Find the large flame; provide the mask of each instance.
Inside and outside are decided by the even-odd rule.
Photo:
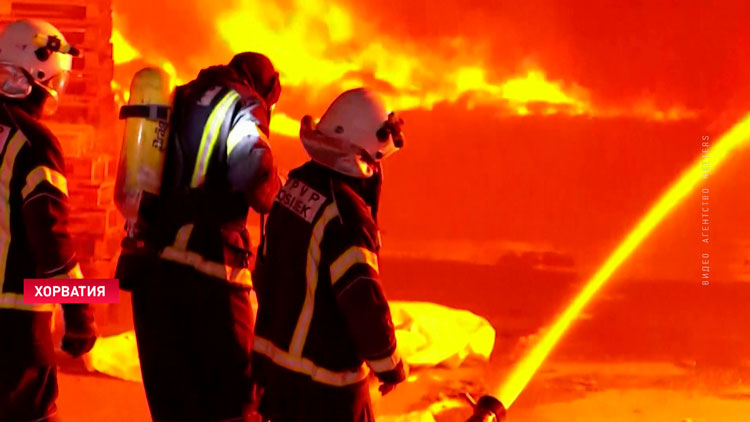
[[[275,135],[282,135],[294,138],[298,136],[300,129],[300,122],[287,116],[286,114],[278,112],[274,112],[271,119],[270,128],[271,133]]]
[[[138,59],[141,56],[137,49],[132,46],[129,41],[125,39],[121,33],[117,28],[113,28],[110,42],[113,44],[113,60],[115,65],[119,65],[125,63]]]
[[[590,96],[586,89],[574,83],[548,79],[542,67],[525,63],[520,71],[498,78],[469,44],[460,38],[433,48],[409,40],[389,38],[388,34],[378,33],[364,18],[353,16],[347,7],[318,0],[291,0],[283,4],[246,0],[241,0],[230,9],[218,12],[215,21],[216,32],[231,52],[257,51],[270,57],[280,72],[285,91],[292,90],[307,103],[284,104],[284,97],[272,122],[272,131],[295,137],[298,131],[298,118],[309,111],[304,108],[319,107],[342,90],[365,85],[375,88],[384,95],[390,108],[401,110],[417,108],[430,109],[440,102],[465,101],[468,109],[477,104],[497,107],[505,114],[530,115],[567,114],[574,115],[612,116],[628,115],[655,120],[694,118],[695,113],[677,105],[665,110],[655,106],[650,98],[615,109],[598,107],[589,101]],[[180,83],[193,77],[198,69],[175,69],[172,63],[179,61],[165,49],[159,57],[141,57],[134,43],[126,38],[120,28],[121,23],[115,14],[113,37],[116,64],[120,64],[137,59],[163,66]],[[205,60],[204,66],[225,62],[227,57],[212,57],[212,51],[197,49],[191,53]],[[119,87],[127,87],[130,81],[118,80]]]
[[[700,156],[690,167],[686,169],[679,179],[666,191],[623,240],[548,330],[541,339],[515,367],[499,390],[497,396],[507,408],[512,405],[563,335],[600,288],[609,280],[612,275],[654,229],[705,177],[706,159]],[[732,152],[747,142],[750,137],[750,115],[748,115],[727,132],[711,149],[708,158],[712,171],[716,170]]]
[[[588,107],[583,100],[563,91],[560,83],[548,81],[541,69],[534,69],[501,83],[488,83],[485,67],[444,59],[426,49],[409,45],[401,40],[396,44],[384,37],[362,37],[367,28],[359,27],[354,31],[352,27],[353,18],[342,8],[317,1],[297,1],[290,11],[283,10],[276,5],[245,1],[235,10],[220,16],[217,21],[217,29],[234,53],[251,50],[268,55],[280,71],[284,85],[306,86],[313,95],[331,87],[341,90],[363,85],[379,87],[393,109],[431,108],[438,102],[456,100],[466,94],[477,93],[486,100],[491,98],[508,105],[520,114],[528,114],[525,104],[532,103],[564,104],[571,107],[553,108],[554,112],[583,112]],[[261,15],[267,18],[260,21],[254,18]]]
[[[461,67],[456,74],[457,89],[454,95],[459,96],[467,92],[480,93],[493,99],[506,101],[510,108],[520,115],[526,115],[532,113],[554,114],[559,113],[580,114],[591,111],[591,107],[585,99],[587,95],[581,87],[573,87],[570,93],[566,93],[561,83],[548,81],[543,70],[535,69],[528,70],[524,76],[513,77],[498,85],[488,83],[486,79],[486,72],[482,67]]]

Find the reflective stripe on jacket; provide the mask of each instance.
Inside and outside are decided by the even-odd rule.
[[[48,129],[17,106],[0,98],[0,308],[6,308],[37,311],[51,311],[53,306],[23,304],[23,279],[28,278],[52,277],[81,278],[80,272],[68,230],[68,190],[61,147],[55,137]]]
[[[275,195],[279,184],[266,133],[266,107],[258,97],[245,98],[228,87],[216,86],[203,92],[196,92],[190,84],[178,88],[164,173],[162,191],[154,206],[146,209],[145,215],[150,237],[155,240],[160,259],[187,266],[203,274],[247,288],[252,288],[251,274],[247,268],[251,246],[249,237],[244,227],[250,207],[255,207],[258,202],[270,202],[270,199],[254,199],[262,191],[264,195]]]

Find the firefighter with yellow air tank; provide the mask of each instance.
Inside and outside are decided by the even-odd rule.
[[[145,391],[153,421],[249,421],[253,414],[253,397],[250,367],[253,321],[249,295],[253,286],[249,266],[252,245],[245,226],[250,208],[260,213],[268,212],[279,189],[280,181],[268,140],[271,109],[281,93],[278,75],[267,57],[256,53],[241,53],[225,65],[203,69],[196,79],[170,93],[166,74],[155,69],[145,69],[134,76],[129,104],[121,109],[121,117],[127,121],[116,191],[117,204],[129,223],[116,273],[122,287],[132,291],[133,317]]]
[[[52,305],[31,305],[23,302],[23,279],[28,278],[83,278],[67,228],[68,214],[68,196],[62,150],[56,138],[39,120],[42,116],[53,113],[70,71],[72,56],[79,52],[67,43],[60,31],[49,23],[38,20],[21,20],[10,23],[0,30],[0,197],[0,319],[0,421],[56,421],[57,377],[51,333]],[[93,348],[96,336],[92,309],[87,304],[63,304],[65,331],[61,348],[76,358]]]

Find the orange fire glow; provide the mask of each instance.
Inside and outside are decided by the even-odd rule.
[[[470,411],[461,394],[491,394],[512,410],[508,420],[579,422],[616,419],[621,422],[710,420],[741,422],[750,411],[748,371],[750,340],[739,334],[750,322],[745,303],[750,294],[750,279],[749,178],[744,175],[750,159],[750,28],[743,18],[750,15],[750,1],[700,2],[564,2],[560,0],[435,2],[356,0],[0,0],[0,24],[12,13],[33,13],[53,21],[85,56],[75,59],[67,98],[49,124],[65,154],[71,210],[71,235],[87,277],[113,277],[123,234],[122,220],[111,198],[126,120],[117,118],[119,107],[129,102],[132,76],[143,67],[159,67],[169,74],[173,87],[192,81],[203,68],[228,63],[234,54],[251,50],[267,55],[281,75],[282,92],[270,118],[272,157],[282,179],[311,158],[298,138],[302,116],[320,117],[329,103],[344,90],[367,86],[383,96],[389,109],[404,113],[406,148],[384,163],[385,178],[377,222],[384,241],[381,256],[382,285],[389,300],[400,356],[414,369],[392,394],[382,397],[376,377],[369,377],[372,410],[380,421],[463,421]],[[71,420],[151,420],[133,330],[131,295],[123,291],[120,304],[96,305],[96,320],[103,334],[88,357],[87,368],[135,382],[82,374],[77,359],[60,359],[60,406]],[[257,249],[263,220],[253,213],[246,218],[253,252]],[[713,194],[710,232],[697,202],[709,186]],[[483,317],[481,324],[429,309],[436,304]],[[701,260],[710,251],[712,288],[700,285]],[[710,137],[710,153],[696,160],[702,136]],[[396,301],[412,301],[423,313],[407,313]],[[705,161],[710,163],[712,180],[704,181]],[[112,54],[104,40],[111,29]]]
[[[600,288],[609,280],[612,275],[654,229],[704,178],[705,160],[702,156],[683,172],[680,178],[666,191],[623,240],[539,341],[515,367],[499,390],[497,396],[506,407],[510,407],[520,394],[558,342]],[[707,156],[713,172],[730,154],[744,144],[750,139],[750,114],[720,138]]]

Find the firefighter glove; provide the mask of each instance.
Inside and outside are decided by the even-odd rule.
[[[61,347],[63,351],[76,358],[90,351],[93,347],[97,337],[97,331],[93,316],[93,309],[87,304],[63,304],[65,331],[62,341]]]

